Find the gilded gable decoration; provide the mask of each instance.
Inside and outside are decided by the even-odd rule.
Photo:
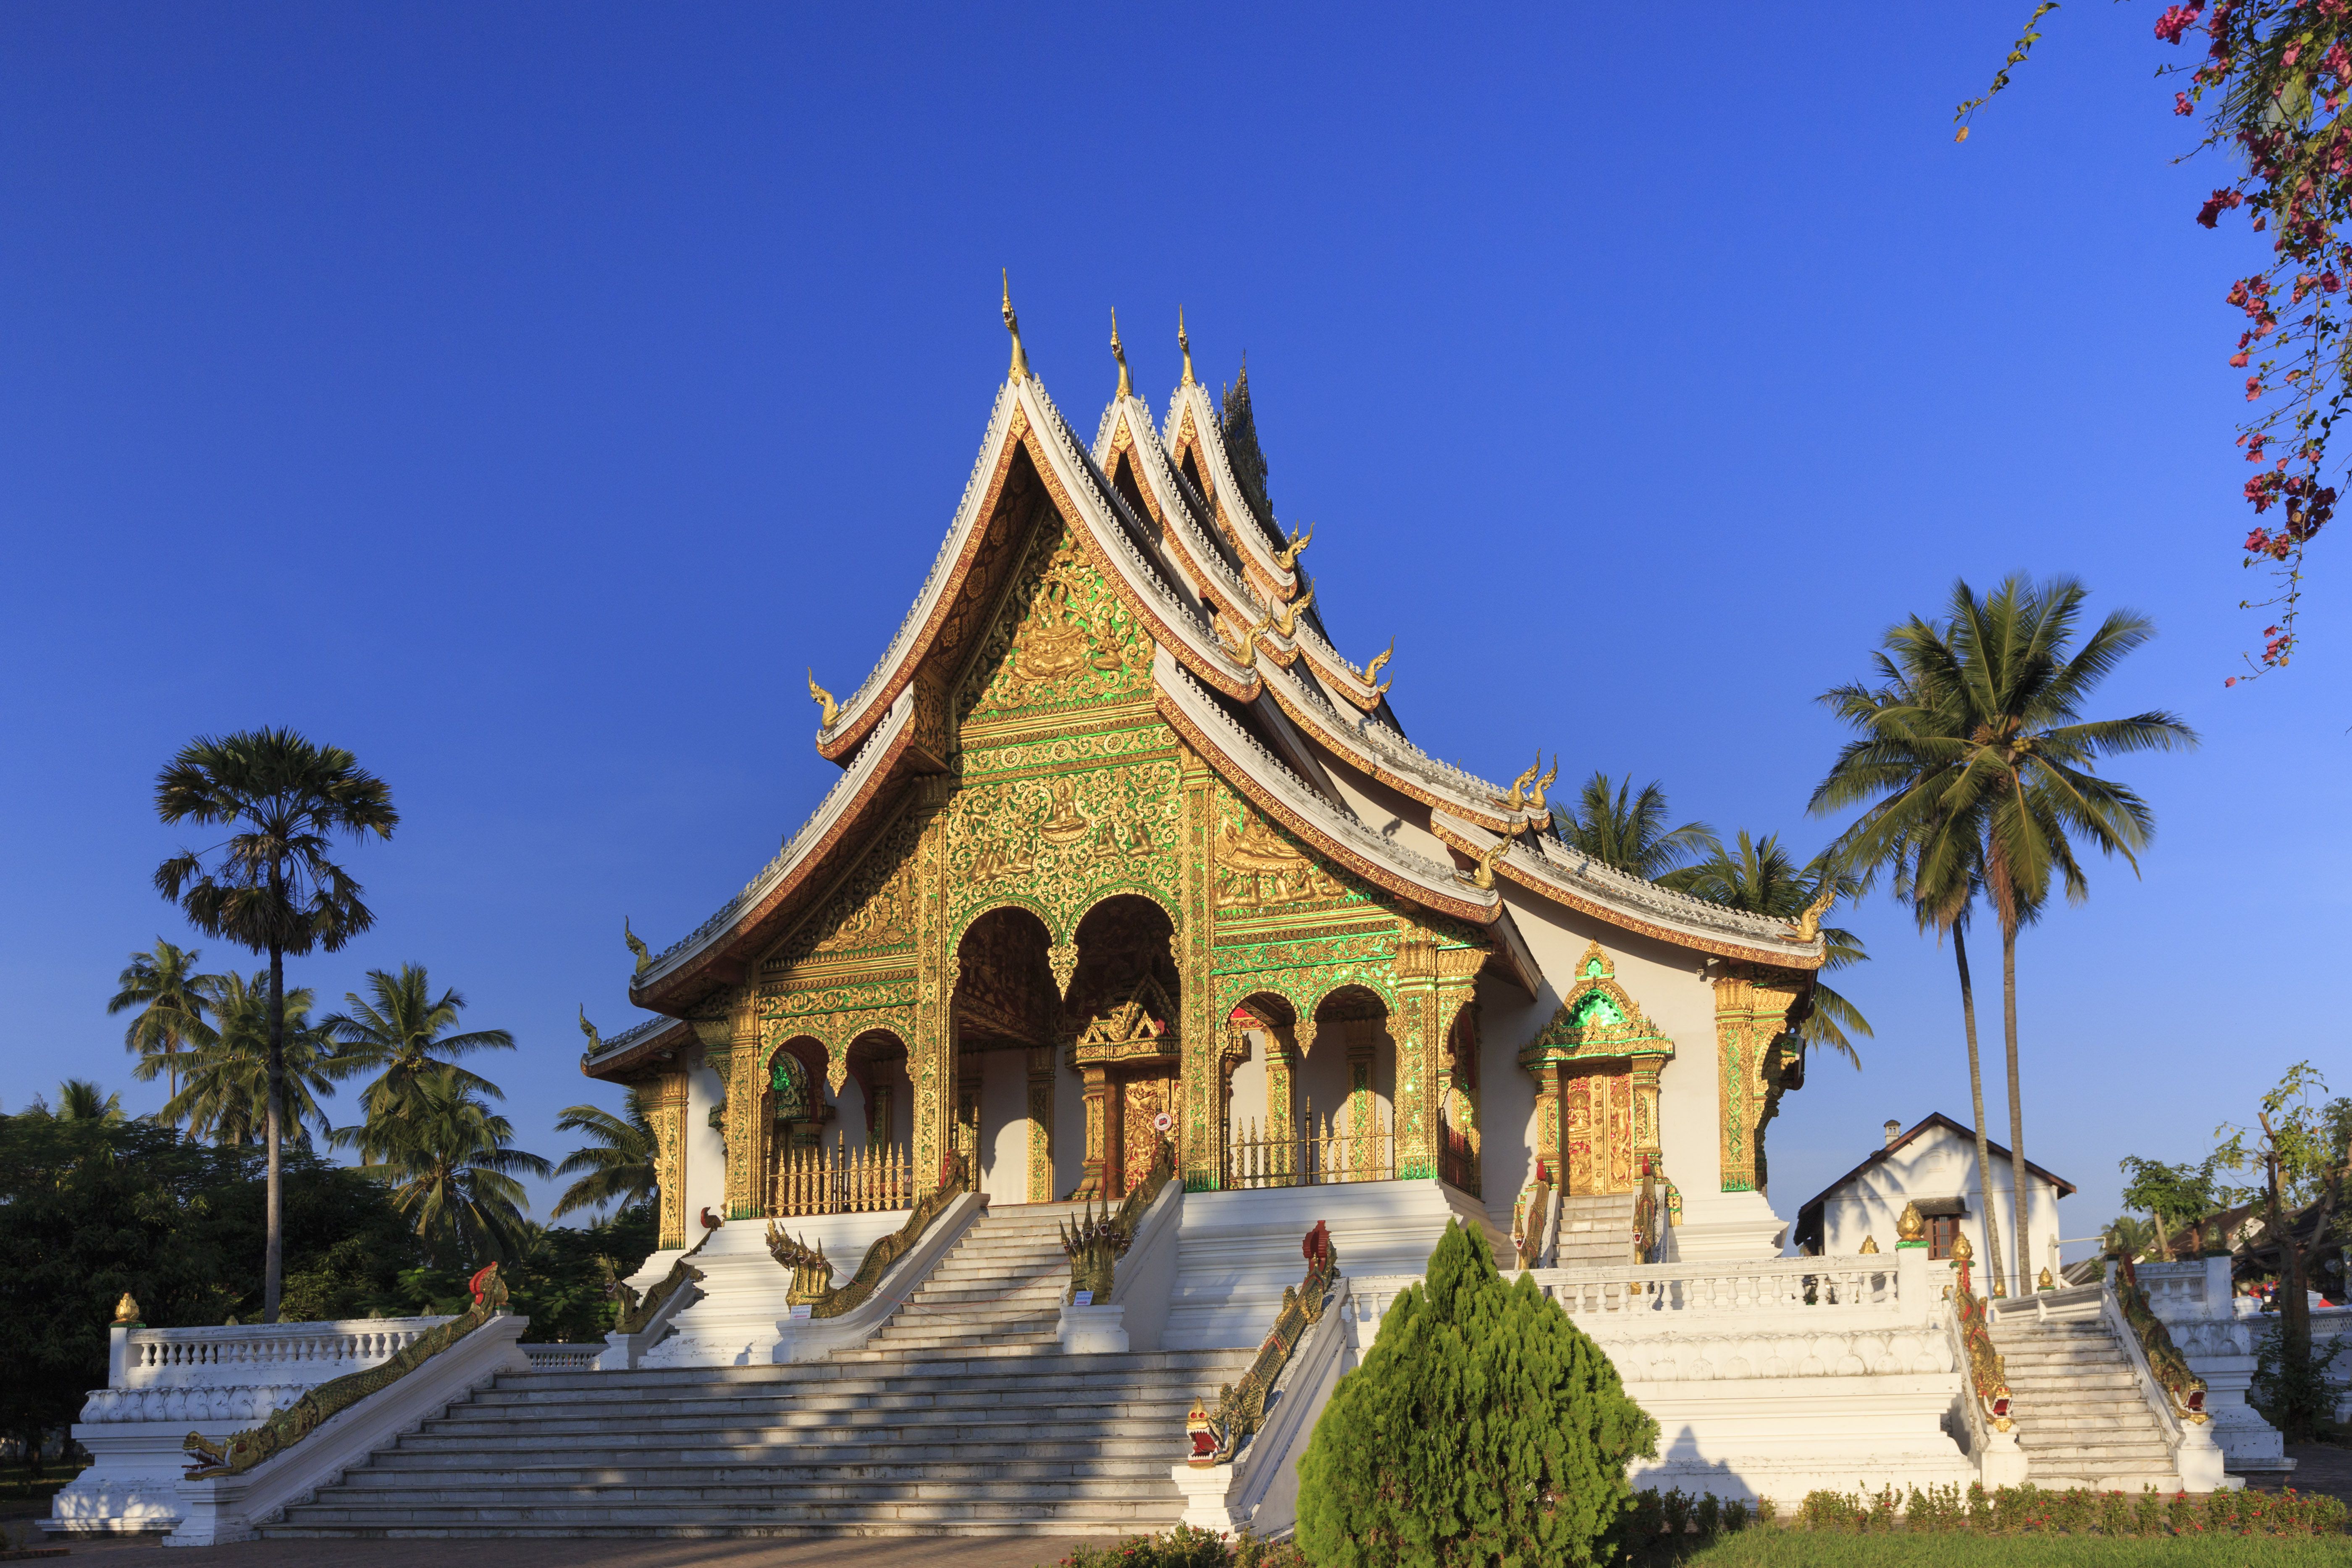
[[[1614,966],[1595,941],[1576,964],[1574,984],[1550,1021],[1519,1054],[1519,1064],[1533,1070],[1550,1061],[1635,1056],[1673,1057],[1675,1044],[1662,1034],[1614,977]]]

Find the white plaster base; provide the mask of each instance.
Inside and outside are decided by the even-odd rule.
[[[178,1421],[76,1424],[72,1435],[92,1453],[92,1463],[55,1496],[50,1515],[40,1524],[50,1534],[82,1535],[162,1533],[173,1530],[183,1516],[177,1485],[191,1460],[182,1446],[192,1430],[216,1441],[254,1424],[249,1421]]]
[[[1185,1500],[1181,1523],[1223,1534],[1235,1533],[1249,1521],[1237,1516],[1227,1500],[1235,1472],[1230,1464],[1201,1467],[1179,1464],[1171,1468],[1171,1478]]]
[[[1130,1340],[1123,1325],[1125,1308],[1119,1305],[1065,1305],[1061,1308],[1057,1333],[1062,1351],[1070,1354],[1128,1353]]]
[[[1686,1194],[1682,1223],[1668,1229],[1670,1261],[1762,1260],[1779,1256],[1788,1227],[1762,1194],[1752,1193]]]
[[[693,1261],[703,1273],[699,1298],[676,1315],[673,1332],[642,1353],[637,1364],[644,1368],[739,1366],[772,1363],[782,1338],[791,1276],[766,1250],[766,1220],[746,1219],[730,1222],[715,1234]],[[903,1226],[908,1217],[906,1210],[782,1219],[777,1226],[811,1246],[821,1246],[835,1267],[836,1283],[853,1275],[872,1242]]]
[[[1968,1483],[1978,1479],[1979,1469],[1942,1428],[1957,1390],[1958,1375],[1903,1373],[1661,1383],[1628,1382],[1625,1390],[1660,1426],[1658,1458],[1635,1461],[1631,1472],[1636,1487],[1673,1488],[1746,1500],[1764,1495],[1790,1505],[1812,1489],[1852,1490]]]

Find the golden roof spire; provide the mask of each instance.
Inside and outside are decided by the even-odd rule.
[[[1185,326],[1182,310],[1180,305],[1179,337],[1180,349],[1182,353],[1182,363],[1181,384],[1192,384],[1195,379],[1192,362],[1189,340]]]
[[[1030,374],[1020,336],[1016,314],[1009,297],[1009,268],[1003,277],[1003,318],[1012,339],[1010,374],[1016,382],[1027,379]]]
[[[1132,395],[1132,384],[1117,326],[1115,307],[1111,313],[1112,327],[1110,347],[1118,366],[1118,380],[1115,398],[1123,399]]]

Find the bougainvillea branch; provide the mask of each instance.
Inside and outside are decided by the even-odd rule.
[[[1974,112],[2010,85],[2010,68],[2026,62],[2032,46],[2042,37],[2037,28],[2043,16],[2061,8],[2056,0],[2043,0],[2033,11],[1984,95],[1958,104],[1955,110],[1956,142],[1967,142]]]
[[[2196,219],[2209,229],[2240,211],[2272,247],[2267,265],[2233,281],[2224,299],[2244,320],[2229,364],[2247,373],[2243,389],[2251,408],[2235,439],[2254,471],[2242,489],[2256,518],[2241,542],[2244,565],[2272,574],[2273,592],[2241,606],[2274,612],[2262,651],[2229,686],[2287,665],[2295,647],[2306,550],[2331,520],[2340,494],[2331,475],[2330,441],[2352,390],[2352,342],[2347,341],[2344,279],[2352,274],[2352,247],[2342,236],[2352,201],[2352,122],[2342,113],[2352,89],[2352,0],[2208,0],[2167,5],[2154,26],[2163,45],[2204,42],[2203,58],[2165,65],[2158,74],[2187,76],[2170,105],[2175,115],[2201,119],[2198,150],[2219,148],[2239,173],[2203,199]],[[1959,106],[1962,141],[1968,117],[2002,88],[2037,35],[2031,21],[1985,98]]]

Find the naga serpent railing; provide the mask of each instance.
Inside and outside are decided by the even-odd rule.
[[[667,1274],[641,1295],[617,1278],[608,1284],[608,1292],[623,1308],[614,1326],[615,1331],[633,1335],[643,1331],[672,1297],[689,1282],[698,1282],[705,1278],[704,1272],[688,1262],[717,1233],[716,1229],[707,1229],[702,1239],[674,1261]]]
[[[809,1305],[811,1319],[832,1319],[851,1311],[870,1296],[890,1266],[912,1248],[930,1224],[972,1185],[970,1164],[962,1153],[951,1151],[942,1157],[940,1184],[919,1201],[902,1228],[874,1241],[851,1280],[837,1289],[831,1284],[833,1268],[820,1243],[813,1248],[769,1222],[766,1243],[774,1260],[793,1273],[786,1297],[788,1306]]]
[[[2008,1432],[2013,1424],[2010,1412],[2011,1396],[2005,1380],[2005,1363],[1990,1337],[1989,1303],[1972,1292],[1970,1281],[1972,1249],[1965,1235],[1955,1239],[1952,1255],[1958,1273],[1953,1300],[1961,1346],[1968,1361],[1970,1387],[1981,1417],[1995,1432]]]
[[[509,1298],[496,1262],[478,1270],[468,1281],[474,1302],[467,1311],[424,1332],[383,1363],[318,1385],[257,1427],[241,1431],[217,1442],[191,1431],[182,1447],[198,1459],[186,1472],[187,1479],[202,1479],[242,1474],[295,1445],[331,1417],[402,1378],[430,1358],[452,1346],[499,1314]]]
[[[2207,1384],[2192,1372],[2163,1321],[2155,1313],[2130,1258],[2125,1258],[2118,1260],[2115,1292],[2118,1307],[2137,1338],[2150,1373],[2169,1399],[2179,1420],[2193,1425],[2204,1422]]]
[[[1071,1281],[1063,1304],[1075,1305],[1078,1292],[1088,1292],[1093,1305],[1108,1305],[1115,1284],[1115,1262],[1129,1251],[1142,1216],[1173,1173],[1173,1152],[1164,1136],[1157,1141],[1153,1161],[1146,1178],[1129,1193],[1115,1213],[1106,1208],[1098,1216],[1091,1205],[1074,1220],[1062,1223],[1062,1247],[1070,1263]]]
[[[1223,1385],[1215,1412],[1212,1413],[1198,1399],[1188,1415],[1189,1465],[1202,1468],[1231,1461],[1243,1442],[1263,1424],[1268,1398],[1304,1332],[1320,1320],[1338,1268],[1327,1223],[1320,1220],[1301,1244],[1307,1268],[1300,1287],[1286,1287],[1274,1327],[1239,1383]]]

